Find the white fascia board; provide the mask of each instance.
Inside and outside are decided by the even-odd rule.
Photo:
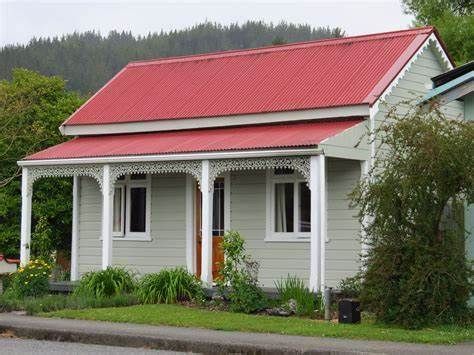
[[[69,165],[92,164],[106,164],[119,163],[142,162],[165,161],[194,160],[232,159],[241,158],[254,158],[284,156],[309,155],[317,155],[321,153],[321,149],[316,148],[291,149],[269,150],[236,151],[220,152],[199,153],[177,154],[148,155],[126,156],[100,157],[82,158],[60,159],[32,160],[23,160],[17,162],[19,166],[46,166]]]
[[[369,113],[369,104],[364,104],[305,110],[239,115],[184,119],[175,119],[135,122],[114,123],[108,124],[66,125],[62,125],[60,128],[61,133],[68,136],[74,136],[135,133],[193,129],[235,126],[255,124],[263,124],[334,118],[367,116]]]
[[[413,64],[426,49],[431,46],[436,49],[437,55],[442,65],[447,71],[453,69],[453,66],[447,54],[441,45],[438,39],[433,32],[425,41],[416,52],[405,65],[399,73],[391,82],[388,86],[374,103],[370,109],[370,117],[373,117],[378,111],[378,106],[392,91],[396,87],[400,81],[406,74],[409,70]]]

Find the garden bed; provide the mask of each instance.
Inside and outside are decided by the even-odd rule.
[[[440,344],[453,344],[461,342],[474,340],[474,327],[464,327],[448,326],[428,328],[417,330],[408,330],[400,328],[376,324],[369,319],[364,319],[363,324],[352,325],[295,317],[281,317],[245,314],[210,310],[182,305],[174,305],[159,304],[155,305],[139,305],[126,307],[73,310],[64,310],[40,314],[40,316],[118,322],[185,327],[193,327],[217,330],[283,334],[309,336],[405,342]]]

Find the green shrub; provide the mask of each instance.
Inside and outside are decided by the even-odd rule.
[[[202,299],[203,297],[203,292],[201,282],[193,275],[189,273],[183,268],[179,267],[180,268],[168,269],[164,269],[157,273],[151,273],[146,275],[139,281],[136,293],[141,303],[175,303],[180,301]]]
[[[134,275],[129,271],[121,267],[112,267],[108,266],[106,270],[89,272],[82,277],[77,288],[75,289],[74,294],[80,296],[89,296],[98,298],[109,297],[116,295],[131,293],[135,290],[135,282]]]
[[[40,259],[32,260],[24,267],[20,267],[16,272],[12,274],[11,282],[10,286],[6,292],[14,295],[19,298],[30,297],[39,297],[49,292],[49,279],[52,267],[50,264]]]
[[[0,295],[0,312],[9,312],[17,310],[22,310],[23,308],[23,303],[21,298],[20,298],[12,292],[8,291]]]
[[[345,298],[357,298],[360,296],[362,284],[361,283],[361,277],[358,273],[357,275],[350,277],[348,277],[340,281],[338,288],[341,293],[341,296]]]
[[[4,291],[5,291],[9,288],[10,288],[14,274],[15,273],[11,273],[7,274],[2,274],[0,277],[0,281],[2,282],[3,290]]]
[[[236,276],[232,282],[232,287],[228,295],[230,301],[229,310],[233,312],[252,313],[263,309],[267,307],[268,301],[262,289],[254,282],[249,282],[247,278]]]
[[[359,218],[363,226],[364,240],[369,249],[363,259],[364,272],[360,299],[363,308],[374,313],[378,321],[397,324],[409,328],[417,328],[438,324],[458,324],[468,320],[469,315],[467,302],[473,289],[473,269],[466,257],[462,203],[474,201],[474,124],[446,117],[433,104],[429,108],[413,108],[400,115],[395,106],[388,110],[386,123],[382,124],[376,133],[384,147],[380,149],[369,177],[360,182],[353,194],[353,199],[360,211]]]
[[[295,276],[288,275],[287,277],[282,279],[275,282],[275,286],[277,290],[281,302],[286,303],[292,299],[296,301],[296,315],[312,316],[314,312],[316,307],[316,298],[315,296],[304,283],[302,280]]]
[[[235,312],[251,313],[262,309],[266,307],[268,301],[264,293],[258,284],[258,276],[259,264],[246,254],[245,249],[245,241],[237,231],[229,231],[224,234],[222,245],[224,256],[224,261],[220,273],[220,277],[217,281],[218,288],[221,295],[228,298],[230,302],[229,309]]]

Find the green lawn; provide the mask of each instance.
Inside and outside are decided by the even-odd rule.
[[[457,327],[439,327],[414,331],[378,325],[368,321],[358,325],[342,325],[320,321],[291,317],[287,318],[212,311],[176,305],[160,305],[140,305],[127,307],[74,310],[65,310],[42,314],[40,316],[134,323],[156,325],[164,325],[184,327],[194,327],[220,330],[271,333],[324,337],[331,337],[361,339],[410,342],[441,344],[452,344],[464,341],[474,340],[474,327],[465,328]]]

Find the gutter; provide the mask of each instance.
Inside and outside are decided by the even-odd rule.
[[[242,151],[214,152],[178,154],[143,155],[129,156],[93,157],[83,158],[31,160],[22,160],[16,162],[20,167],[36,166],[47,166],[70,165],[93,164],[127,163],[140,162],[172,161],[187,160],[202,160],[225,159],[250,158],[273,157],[305,155],[319,155],[323,153],[322,148],[315,147],[313,148],[278,150],[264,150]]]

